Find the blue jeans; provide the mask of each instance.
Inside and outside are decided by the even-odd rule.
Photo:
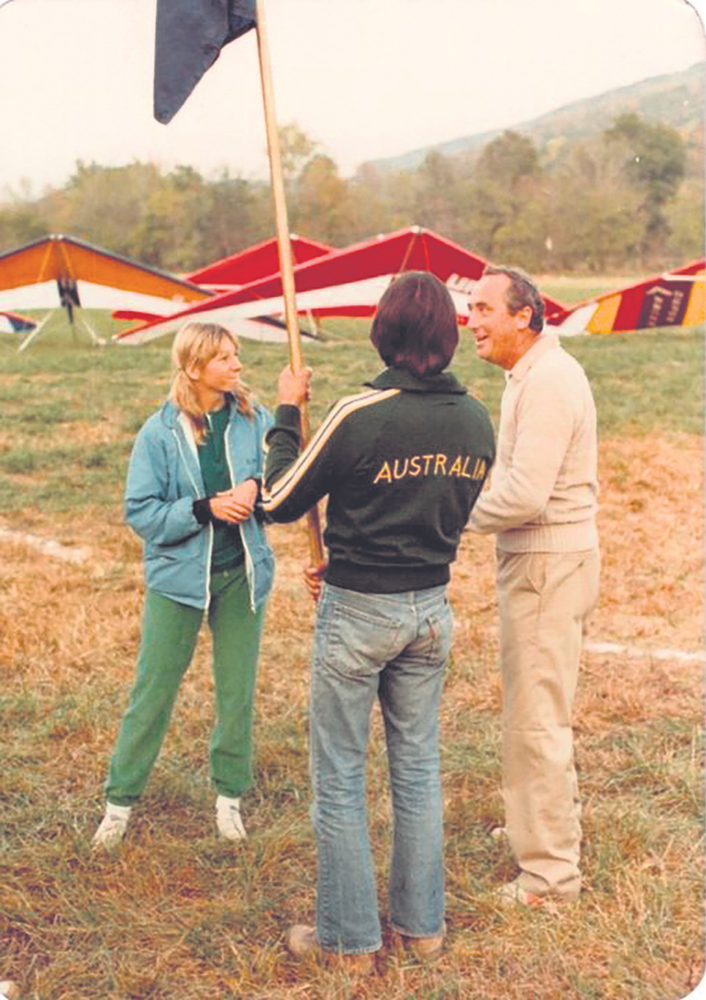
[[[392,860],[389,878],[389,912],[392,928],[410,937],[429,937],[444,932],[443,801],[439,760],[439,714],[445,667],[452,640],[452,615],[443,586],[403,593],[370,595],[325,585],[319,602],[312,657],[311,700],[311,766],[313,793],[312,815],[318,863],[316,932],[322,948],[349,955],[376,951],[382,944],[375,875],[367,825],[366,788],[367,752],[371,711],[378,697],[385,727],[394,820]]]

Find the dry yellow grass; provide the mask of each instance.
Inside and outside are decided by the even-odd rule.
[[[443,709],[447,844],[448,949],[439,964],[429,969],[391,951],[374,980],[352,984],[336,971],[291,961],[282,944],[288,924],[313,916],[314,856],[308,817],[309,794],[306,731],[309,648],[313,610],[300,580],[308,546],[303,524],[270,529],[279,564],[276,586],[269,608],[258,695],[258,784],[243,802],[250,839],[237,850],[216,841],[205,759],[212,706],[206,634],[186,679],[164,751],[124,847],[113,856],[95,856],[89,846],[100,812],[106,762],[131,680],[141,605],[140,549],[114,509],[88,505],[66,514],[33,510],[0,518],[0,525],[90,549],[89,561],[78,566],[43,556],[22,541],[0,538],[0,675],[4,729],[0,783],[7,833],[0,854],[0,940],[3,946],[2,976],[21,981],[24,997],[46,1000],[297,998],[379,997],[408,998],[671,1000],[687,995],[702,976],[701,726],[703,710],[703,666],[699,661],[650,655],[666,647],[699,654],[703,649],[703,458],[700,438],[651,436],[601,442],[603,587],[589,637],[632,647],[627,653],[588,653],[576,701],[577,753],[584,796],[586,890],[581,905],[560,915],[499,911],[490,898],[491,886],[512,874],[511,859],[487,837],[487,828],[502,816],[498,789],[497,724],[499,706],[492,540],[465,535],[450,590],[458,624]],[[389,822],[382,737],[376,722],[371,757],[371,828],[381,872],[386,868]]]

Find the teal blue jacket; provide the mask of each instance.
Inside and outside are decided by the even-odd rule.
[[[177,602],[203,609],[210,604],[210,572],[213,532],[212,524],[200,525],[193,512],[193,501],[206,496],[195,439],[188,420],[170,400],[146,421],[137,435],[129,464],[125,494],[125,514],[127,522],[144,543],[145,580],[147,587]],[[258,404],[252,420],[244,416],[231,404],[231,416],[225,433],[226,449],[233,485],[250,478],[262,479],[264,472],[264,435],[273,420],[267,410]],[[273,582],[274,558],[263,527],[252,517],[239,525],[243,542],[251,605],[255,610],[267,598]]]

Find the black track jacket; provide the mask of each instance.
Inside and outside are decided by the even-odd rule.
[[[460,536],[495,457],[494,434],[487,410],[448,371],[422,379],[400,369],[387,368],[361,393],[343,398],[336,403],[303,453],[299,456],[300,414],[296,406],[280,405],[266,437],[267,453],[263,499],[264,511],[276,522],[296,521],[324,496],[329,495],[324,536],[329,562],[324,580],[335,586],[368,593],[392,593],[430,588],[449,581],[449,564],[455,559]]]

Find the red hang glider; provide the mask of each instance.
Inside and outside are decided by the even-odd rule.
[[[619,290],[611,291],[563,310],[550,321],[562,335],[591,334],[606,334],[662,327],[681,326],[686,327],[703,323],[705,316],[705,259],[700,259],[668,272],[648,278],[643,281]]]
[[[0,311],[0,333],[21,334],[27,335],[36,328],[37,322],[31,318],[12,311]]]
[[[277,240],[272,238],[231,255],[185,275],[185,279],[215,292],[229,290],[234,286],[242,286],[279,272],[280,266]],[[290,244],[294,265],[329,254],[335,249],[329,245],[297,236],[290,235]]]
[[[482,273],[487,262],[462,247],[428,230],[414,226],[391,234],[386,234],[308,261],[294,268],[297,308],[299,314],[311,314],[317,319],[329,316],[365,317],[373,315],[382,294],[396,276],[405,271],[419,270],[432,272],[446,284],[455,302],[459,322],[466,323],[468,291]],[[282,315],[284,308],[281,277],[276,273],[164,318],[154,320],[120,333],[116,339],[128,343],[141,343],[173,332],[188,319],[199,318],[228,325],[237,319]],[[545,299],[548,315],[561,311],[565,307],[551,299]]]

